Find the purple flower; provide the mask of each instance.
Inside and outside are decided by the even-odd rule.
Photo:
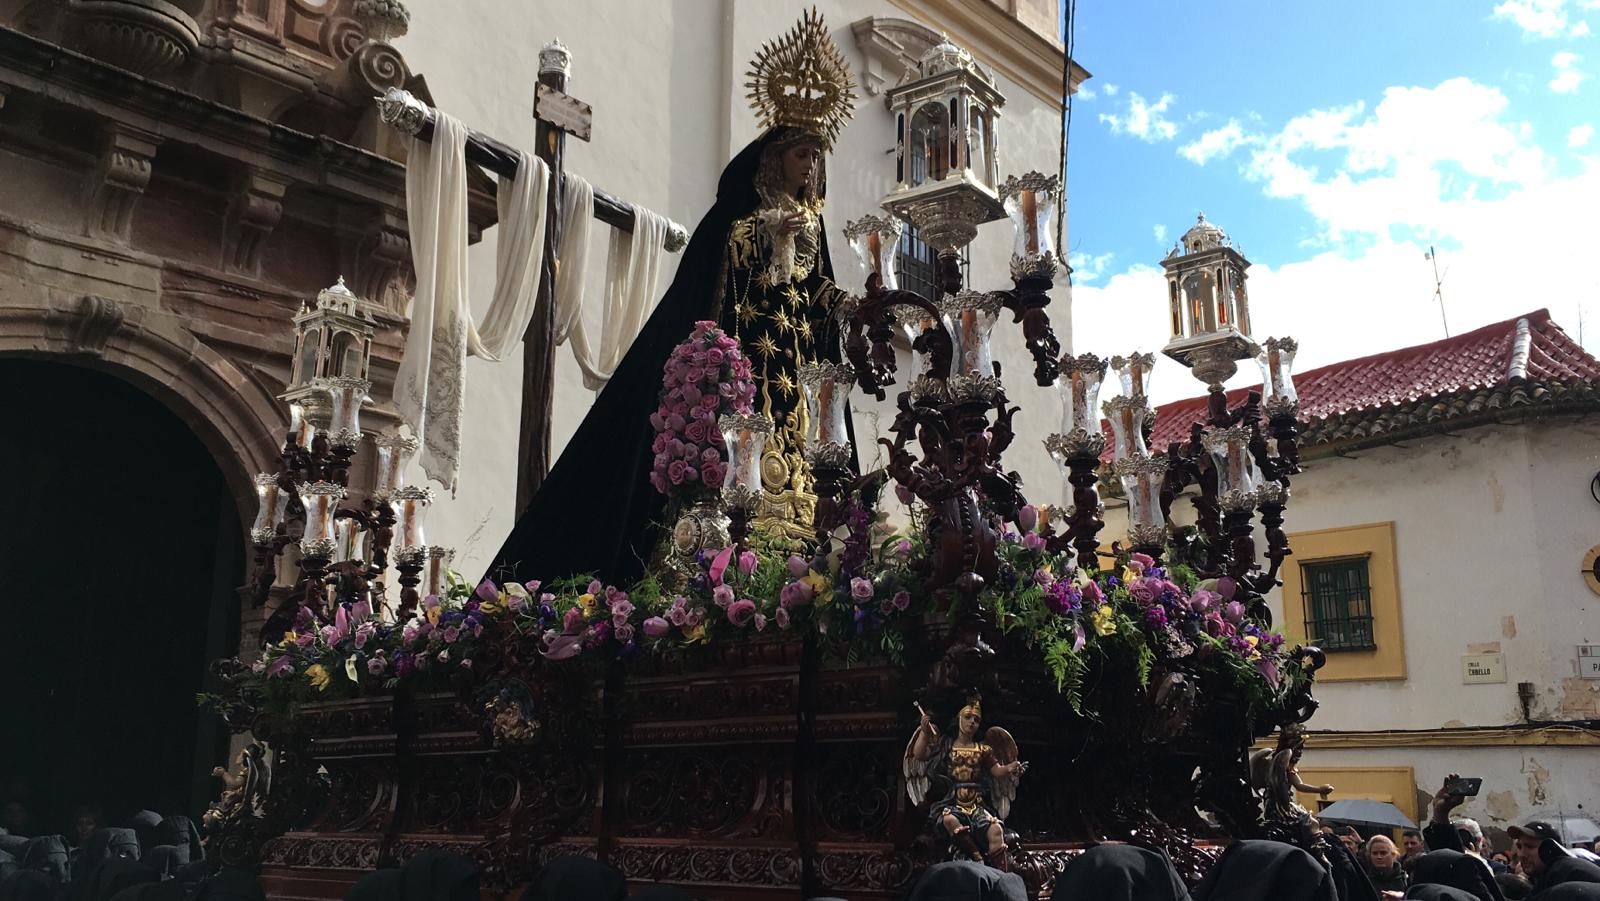
[[[422,607],[426,610],[430,610],[441,606],[441,599],[436,595],[430,594],[422,599]]]
[[[1281,675],[1276,661],[1269,657],[1264,656],[1256,661],[1257,670],[1269,683],[1275,690],[1280,686]]]
[[[1203,589],[1197,589],[1189,599],[1188,604],[1189,609],[1196,614],[1203,614],[1222,602],[1220,594]]]
[[[850,594],[853,599],[858,602],[863,602],[871,599],[873,595],[874,591],[871,581],[865,578],[857,577],[851,580],[850,589]]]
[[[713,600],[719,607],[726,608],[735,601],[735,594],[732,588],[727,585],[719,585],[713,592]]]
[[[908,559],[913,549],[912,544],[909,539],[901,538],[896,542],[895,549],[896,555],[902,559]]]
[[[754,573],[758,564],[758,558],[753,552],[747,551],[739,553],[738,560],[738,568],[741,573],[748,576]]]
[[[1233,600],[1238,588],[1237,582],[1231,577],[1227,576],[1223,576],[1217,580],[1217,592],[1226,600]]]
[[[908,608],[910,601],[910,596],[907,591],[902,590],[895,593],[892,598],[891,602],[894,608],[902,611]]]
[[[1032,505],[1024,505],[1017,511],[1016,522],[1019,529],[1025,533],[1033,532],[1038,524],[1038,509]]]
[[[612,625],[608,622],[601,622],[594,627],[590,632],[592,639],[592,643],[596,645],[600,644],[612,637],[613,631]]]
[[[416,667],[413,656],[409,654],[401,654],[396,657],[394,663],[396,677],[402,677],[413,671]]]
[[[620,595],[620,600],[615,600],[611,605],[610,610],[612,619],[619,624],[630,618],[635,609],[625,595]]]
[[[1149,625],[1159,628],[1165,626],[1168,622],[1165,609],[1159,606],[1152,606],[1146,609],[1146,620]]]
[[[804,577],[809,570],[809,563],[797,555],[791,555],[787,561],[787,567],[790,574],[793,578],[798,579]]]
[[[915,496],[911,490],[905,486],[897,482],[895,486],[895,492],[896,496],[903,505],[909,506],[913,503]]]
[[[563,623],[564,631],[569,634],[578,632],[582,627],[584,621],[584,617],[581,608],[575,606],[567,610],[563,618]]]
[[[377,656],[368,660],[366,664],[367,671],[373,676],[377,676],[383,674],[387,667],[387,660],[381,656]]]
[[[409,643],[415,640],[418,634],[417,626],[408,623],[402,630],[402,639],[405,643]]]
[[[803,582],[790,582],[780,590],[780,606],[784,608],[807,604],[812,600],[813,592],[811,586]]]
[[[728,621],[736,626],[744,626],[751,621],[756,611],[756,606],[754,602],[747,599],[739,599],[728,605],[726,614]]]
[[[645,619],[643,623],[643,630],[646,636],[652,638],[659,638],[665,636],[671,628],[671,624],[664,618],[658,616]]]
[[[548,659],[558,661],[569,659],[578,655],[583,649],[578,635],[561,635],[547,642],[547,646],[541,653]]]
[[[613,633],[616,639],[620,642],[626,643],[632,641],[635,635],[635,627],[631,624],[626,622],[614,623]]]
[[[1080,624],[1074,631],[1073,649],[1074,653],[1079,652],[1086,646],[1086,633]]]
[[[266,678],[270,679],[275,678],[280,678],[288,675],[292,672],[293,666],[293,659],[288,656],[280,656],[269,665],[266,669]]]
[[[720,586],[724,575],[732,559],[735,548],[730,547],[718,552],[707,572],[713,586]]]
[[[330,645],[334,644],[340,636],[336,627],[332,625],[322,626],[320,632],[320,636],[324,642]]]
[[[1041,535],[1035,532],[1029,531],[1023,537],[1022,542],[1025,549],[1031,552],[1037,553],[1043,551],[1046,546],[1046,539]]]
[[[498,602],[499,594],[498,587],[490,580],[486,578],[480,582],[475,591],[475,595],[480,601],[488,603],[494,603]]]
[[[790,626],[790,615],[786,607],[779,607],[775,612],[774,617],[775,621],[780,629],[787,630]]]
[[[1093,581],[1089,581],[1082,590],[1082,597],[1085,603],[1098,605],[1103,599],[1103,594],[1098,584]]]
[[[1156,580],[1147,578],[1137,580],[1128,587],[1130,596],[1141,605],[1148,606],[1155,604],[1160,598],[1162,592],[1160,583]]]
[[[444,629],[443,636],[446,643],[454,643],[459,639],[460,633],[457,627],[452,626]]]
[[[296,644],[300,647],[308,647],[314,643],[316,636],[314,632],[308,631],[296,634]]]
[[[1225,620],[1234,626],[1238,626],[1244,621],[1245,611],[1244,605],[1237,601],[1229,601],[1222,607],[1222,614]]]

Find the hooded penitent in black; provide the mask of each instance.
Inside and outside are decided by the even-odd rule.
[[[1190,901],[1189,892],[1165,854],[1134,846],[1106,844],[1090,848],[1071,861],[1055,879],[1052,897],[1061,901]]]
[[[1251,840],[1237,842],[1226,849],[1194,893],[1198,901],[1338,901],[1336,884],[1332,875],[1322,863],[1300,848],[1280,842]]]
[[[1413,864],[1411,880],[1413,888],[1429,885],[1447,886],[1466,892],[1481,901],[1505,901],[1488,865],[1479,859],[1458,851],[1443,849],[1429,852],[1418,857]]]
[[[543,866],[521,895],[522,901],[563,901],[570,898],[583,898],[595,901],[623,901],[627,893],[626,883],[621,874],[607,865],[586,857],[570,856],[553,859]]]
[[[488,578],[549,581],[587,572],[618,586],[631,585],[640,575],[660,536],[666,498],[650,483],[655,431],[648,418],[658,407],[663,367],[674,348],[688,337],[697,321],[714,320],[728,325],[735,299],[725,297],[730,237],[737,222],[755,213],[763,204],[756,183],[766,149],[795,141],[796,129],[774,128],[744,148],[723,170],[715,203],[695,229],[670,286],[500,550]],[[824,226],[819,226],[818,263],[808,279],[832,279]],[[838,361],[838,334],[818,335],[819,351],[828,359]]]
[[[1025,901],[1027,895],[1025,885],[1019,875],[1005,872],[973,861],[951,861],[930,866],[907,897],[907,901]]]

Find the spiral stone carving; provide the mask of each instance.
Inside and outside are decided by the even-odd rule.
[[[367,95],[374,93],[382,94],[389,89],[402,87],[410,77],[410,72],[402,56],[389,44],[377,42],[367,42],[359,47],[349,59],[349,70],[356,78],[360,91]]]
[[[94,57],[142,76],[151,77],[171,71],[184,63],[199,48],[199,30],[193,19],[176,6],[164,0],[82,0],[74,6],[79,18],[79,38],[85,50]]]

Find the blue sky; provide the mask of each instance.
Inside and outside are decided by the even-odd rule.
[[[1585,310],[1584,343],[1600,350],[1600,270],[1592,263],[1600,210],[1599,136],[1600,0],[1403,0],[1399,2],[1175,4],[1166,0],[1077,3],[1076,57],[1093,75],[1075,101],[1070,154],[1070,249],[1075,269],[1075,348],[1106,354],[1163,344],[1159,260],[1200,210],[1225,229],[1253,262],[1250,285],[1258,338],[1290,332],[1302,340],[1303,368],[1444,336],[1425,248],[1437,244],[1451,334],[1544,307],[1574,336]],[[1197,393],[1175,368],[1156,389],[1157,401]]]

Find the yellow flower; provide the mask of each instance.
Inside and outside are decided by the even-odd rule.
[[[1124,568],[1121,578],[1123,583],[1127,585],[1137,581],[1142,577],[1142,573],[1130,566]]]
[[[703,622],[683,631],[687,643],[692,644],[698,642],[702,642],[706,640],[706,626]]]
[[[1101,605],[1091,616],[1091,621],[1097,633],[1101,636],[1109,636],[1117,632],[1113,608],[1108,605]]]
[[[596,599],[594,595],[586,593],[577,598],[577,602],[582,609],[585,620],[594,619],[598,612]]]
[[[320,691],[325,691],[331,682],[331,676],[325,668],[320,664],[314,664],[305,670],[305,674],[309,682]]]
[[[279,644],[280,647],[285,648],[293,647],[297,641],[297,634],[293,631],[288,631]]]
[[[433,625],[437,625],[443,610],[442,604],[428,609],[426,614],[428,622]]]
[[[825,606],[831,602],[833,598],[831,582],[827,577],[815,572],[811,572],[800,580],[812,589],[814,602],[819,606]]]

